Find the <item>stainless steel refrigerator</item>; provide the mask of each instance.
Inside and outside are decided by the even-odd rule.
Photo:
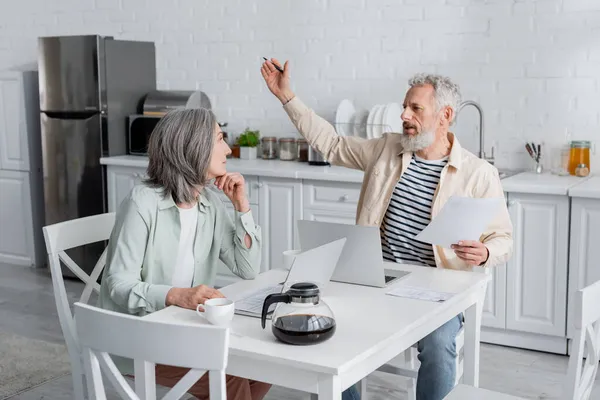
[[[45,225],[107,212],[106,174],[99,161],[101,157],[126,154],[126,116],[137,113],[140,102],[145,94],[156,89],[156,67],[154,42],[125,41],[94,35],[78,36],[42,37],[38,39],[38,54],[45,216]],[[68,251],[69,256],[88,274],[93,268],[105,244],[101,243]],[[63,268],[65,276],[73,276]]]

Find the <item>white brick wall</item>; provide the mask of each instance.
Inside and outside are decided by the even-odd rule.
[[[480,101],[485,111],[487,144],[496,144],[497,165],[505,167],[525,166],[528,161],[522,141],[543,141],[551,147],[564,143],[568,132],[575,139],[599,140],[600,135],[600,0],[227,0],[20,0],[0,15],[0,69],[30,64],[36,60],[36,36],[98,33],[125,39],[156,41],[159,89],[203,89],[210,95],[220,121],[229,121],[232,133],[238,133],[247,126],[260,129],[263,135],[296,135],[277,101],[265,90],[259,70],[262,55],[291,60],[295,91],[320,114],[331,120],[340,100],[347,97],[364,107],[387,101],[403,101],[408,76],[420,71],[436,72],[451,76],[462,86],[464,98]],[[465,109],[454,131],[470,150],[478,149],[476,115],[473,109]],[[600,171],[600,155],[594,155],[594,164]]]

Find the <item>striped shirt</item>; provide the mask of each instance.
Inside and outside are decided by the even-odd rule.
[[[424,229],[430,222],[433,198],[440,179],[441,172],[448,161],[447,157],[441,160],[425,160],[413,155],[410,164],[395,187],[381,227],[381,235],[383,258],[387,261],[436,267],[432,245],[415,240],[414,237]]]

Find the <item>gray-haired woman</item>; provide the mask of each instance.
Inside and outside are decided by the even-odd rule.
[[[171,111],[161,119],[152,133],[149,145],[148,180],[134,187],[117,211],[115,225],[108,244],[106,269],[104,270],[99,301],[99,307],[129,314],[142,315],[156,311],[170,305],[193,309],[208,299],[224,296],[213,287],[219,259],[235,274],[245,279],[254,279],[259,268],[261,248],[261,230],[254,222],[246,194],[244,178],[240,174],[226,172],[226,157],[231,151],[227,144],[212,112],[204,108]],[[228,399],[262,399],[270,388],[268,384],[227,376]],[[172,387],[188,370],[171,366],[156,365],[156,382],[164,386]],[[232,221],[217,194],[206,187],[213,178],[215,186],[230,199],[236,211],[235,222]],[[209,399],[208,382],[205,375],[189,392],[201,399]],[[117,360],[121,371],[126,374],[133,374],[131,361]]]

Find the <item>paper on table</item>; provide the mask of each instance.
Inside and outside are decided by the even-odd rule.
[[[429,289],[411,286],[401,285],[386,293],[389,295],[429,301],[433,301],[438,302],[444,301],[450,298],[455,294],[451,293],[443,292],[436,291]]]
[[[443,207],[439,213],[429,224],[426,228],[415,237],[415,239],[422,242],[449,248],[454,244],[461,240],[478,240],[489,224],[497,215],[503,202],[505,201],[503,197],[493,198],[473,198],[452,196]]]

